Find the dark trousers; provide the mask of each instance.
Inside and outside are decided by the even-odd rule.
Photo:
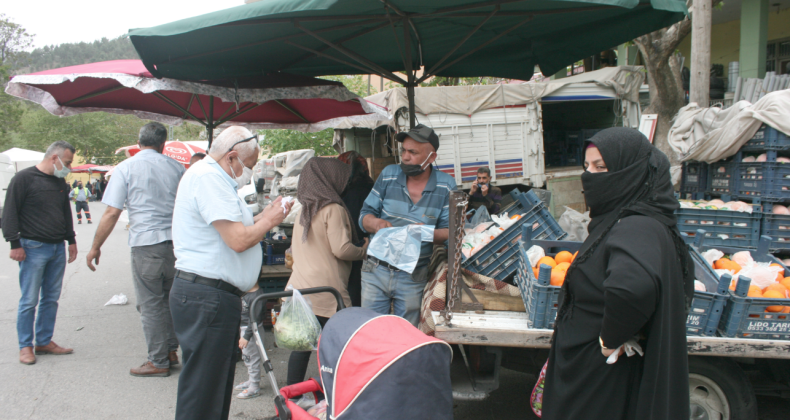
[[[289,359],[287,375],[287,385],[293,385],[304,381],[310,358],[312,351],[292,351]],[[317,316],[318,321],[322,328],[324,327],[329,318]]]
[[[234,294],[208,286],[195,283],[176,277],[169,298],[175,332],[183,351],[183,367],[179,378],[176,414],[175,418],[179,420],[206,419],[228,419],[234,383],[235,367],[235,350],[238,346],[241,311],[241,298]]]
[[[86,201],[76,201],[75,203],[75,207],[78,219],[79,220],[81,220],[82,216],[81,211],[83,211],[84,210],[87,220],[91,220],[90,210],[89,209],[88,202]]]
[[[360,260],[358,261],[353,261],[348,283],[347,288],[353,307],[361,307],[361,271],[364,260]]]

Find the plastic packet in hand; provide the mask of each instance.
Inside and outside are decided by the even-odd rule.
[[[421,245],[422,242],[432,242],[434,238],[434,227],[425,225],[408,225],[410,226],[387,228],[381,229],[375,234],[368,247],[367,254],[379,260],[384,261],[408,273],[413,272],[420,257]]]
[[[317,319],[312,310],[309,300],[294,288],[292,298],[287,298],[282,307],[276,323],[273,327],[274,334],[278,347],[284,348],[294,351],[311,351],[317,349],[318,340],[321,333],[322,329]]]

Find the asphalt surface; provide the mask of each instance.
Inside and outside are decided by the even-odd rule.
[[[17,307],[20,294],[18,284],[18,264],[7,257],[8,247],[0,257],[0,281],[5,291],[0,298],[0,419],[173,419],[175,410],[179,369],[175,368],[168,378],[137,378],[129,375],[129,369],[146,362],[146,348],[135,300],[130,268],[130,253],[127,245],[128,233],[120,221],[103,247],[101,261],[96,272],[91,272],[86,265],[85,258],[105,206],[99,203],[90,203],[94,224],[75,224],[79,254],[75,262],[67,266],[53,342],[76,349],[74,354],[62,356],[39,356],[36,364],[29,366],[18,363],[18,344],[16,330]],[[535,376],[503,369],[500,389],[492,393],[490,398],[481,402],[455,402],[455,419],[498,419],[536,419],[528,404],[528,398],[535,381]],[[248,400],[233,399],[230,414],[231,419],[263,419],[274,415],[273,394],[264,377],[263,396]],[[790,415],[790,401],[771,398],[759,398],[761,420],[787,419]],[[274,348],[269,351],[279,384],[284,385],[289,351]],[[120,306],[103,306],[111,297],[120,293],[126,294],[130,303]],[[246,366],[239,362],[236,372],[236,383],[247,380]],[[313,357],[307,376],[318,376],[317,366]],[[273,336],[267,331],[264,340],[270,348]]]

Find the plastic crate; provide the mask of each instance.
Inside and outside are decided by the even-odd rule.
[[[278,254],[274,253],[272,246],[263,241],[261,242],[262,252],[262,265],[281,265],[285,264],[285,254]]]
[[[770,126],[763,124],[751,139],[740,149],[746,151],[754,151],[777,150],[787,151],[790,150],[790,139],[783,133]]]
[[[682,166],[682,171],[680,191],[681,195],[684,196],[691,194],[693,199],[702,199],[701,195],[705,193],[708,187],[708,164],[703,162],[684,162]]]
[[[276,254],[284,254],[287,249],[291,247],[291,239],[284,239],[280,240],[270,239],[267,238],[262,241],[262,245],[267,253]],[[271,251],[267,248],[271,245]]]
[[[534,192],[530,191],[518,194],[518,198],[524,210],[520,212],[521,218],[484,247],[462,263],[463,267],[477,273],[503,281],[514,274],[516,270],[517,250],[517,243],[521,234],[521,226],[526,224],[533,228],[532,238],[539,239],[559,240],[568,235],[562,230],[557,222],[551,215],[543,203]]]
[[[773,299],[744,297],[751,283],[740,280],[736,288],[736,292],[728,291],[728,301],[722,314],[718,329],[720,335],[728,337],[736,337],[757,339],[790,340],[790,314],[786,314],[764,311],[769,306],[790,306],[790,299]],[[753,259],[758,262],[777,263],[785,268],[785,276],[790,276],[790,270],[780,261],[768,253],[772,237],[762,236],[756,250],[749,250]],[[701,239],[695,242],[696,248],[701,252],[714,248],[728,254],[742,251],[742,249],[707,245],[703,235],[696,235]]]
[[[759,198],[765,202],[781,202],[790,200],[790,164],[775,162],[776,158],[776,151],[767,151],[769,162],[740,162],[735,164],[737,180],[736,179],[734,195],[742,199],[750,199]],[[737,156],[741,155],[740,151]]]
[[[759,205],[754,205],[752,213],[723,210],[698,209],[682,208],[676,211],[678,229],[693,239],[700,228],[705,230],[705,243],[711,246],[719,246],[749,248],[757,248],[760,238],[760,230],[762,214]]]
[[[522,233],[522,240],[518,240],[518,270],[515,281],[524,302],[528,318],[529,327],[536,329],[552,329],[555,323],[558,309],[558,299],[561,287],[550,285],[549,278],[540,277],[536,279],[529,264],[526,251],[534,245],[542,246],[547,255],[554,255],[561,250],[566,250],[570,252],[577,252],[583,242],[528,240],[529,234]]]
[[[287,284],[289,280],[287,277],[283,279],[267,280],[258,282],[259,287],[264,290],[264,293],[272,293],[277,292],[284,291]]]
[[[518,199],[518,196],[523,193],[518,190],[519,189],[515,189],[510,191],[508,195],[510,199],[508,204],[502,206],[497,214],[498,215],[504,215],[504,213],[513,214],[519,213],[519,214],[523,211],[523,207],[521,203]]]
[[[713,269],[701,256],[693,246],[690,251],[695,267],[695,278],[704,284],[707,292],[695,291],[686,325],[687,335],[692,336],[715,336],[725,307],[729,297],[728,288],[732,278],[728,274],[718,279]]]
[[[736,179],[735,174],[735,166],[733,162],[729,161],[720,161],[708,165],[707,182],[707,192],[713,195],[732,194],[735,190],[735,183]]]
[[[763,216],[761,226],[761,234],[769,237],[772,239],[769,246],[769,252],[773,253],[784,250],[790,250],[790,215],[780,215],[772,213],[773,203],[765,203],[763,206]]]

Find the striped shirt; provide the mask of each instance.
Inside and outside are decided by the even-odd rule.
[[[359,224],[365,231],[362,221],[365,216],[369,214],[389,222],[395,227],[400,227],[420,223],[433,226],[437,229],[444,229],[449,227],[449,193],[457,188],[455,181],[451,176],[432,167],[430,177],[422,193],[422,197],[418,203],[413,203],[407,188],[407,177],[398,165],[389,165],[381,173],[366,200],[360,214]],[[421,256],[417,266],[421,267],[429,263],[433,248],[433,243],[423,242],[421,249]]]

